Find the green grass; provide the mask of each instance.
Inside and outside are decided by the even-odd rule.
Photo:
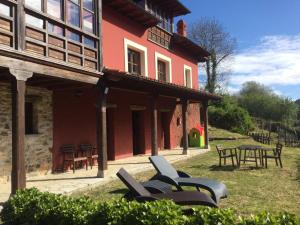
[[[242,215],[248,215],[267,210],[273,213],[277,213],[281,211],[285,211],[296,214],[299,218],[300,212],[300,149],[296,148],[284,148],[283,155],[283,169],[278,168],[271,159],[267,169],[258,169],[254,168],[254,163],[248,163],[239,169],[234,168],[230,166],[218,167],[218,157],[214,147],[217,143],[226,146],[236,146],[244,144],[256,143],[251,140],[240,140],[234,141],[211,142],[211,151],[206,154],[195,157],[186,161],[182,161],[174,164],[175,167],[186,172],[195,177],[205,177],[218,180],[224,182],[229,189],[230,195],[227,199],[221,199],[220,208],[231,208]],[[91,191],[84,193],[77,193],[74,195],[87,195],[99,201],[104,201],[121,198],[126,191],[125,186],[119,181],[114,181],[106,185],[101,186]],[[150,171],[134,176],[140,181],[148,180],[154,173],[154,171]],[[224,130],[221,134],[227,134]]]

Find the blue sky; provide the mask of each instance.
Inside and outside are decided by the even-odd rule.
[[[220,21],[228,32],[237,39],[238,44],[235,57],[232,68],[232,75],[229,82],[229,91],[234,92],[238,91],[244,81],[254,80],[263,83],[273,89],[276,93],[296,99],[300,98],[300,0],[202,0],[181,0],[193,13],[184,17],[188,24],[202,17],[206,17],[215,18]]]

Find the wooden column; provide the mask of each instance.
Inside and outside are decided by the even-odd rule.
[[[157,101],[158,97],[156,96],[152,96],[151,103],[151,152],[152,156],[157,156],[158,154],[158,131],[157,127],[158,120],[158,116]]]
[[[209,142],[208,127],[208,102],[206,102],[208,101],[204,102],[202,106],[203,108],[204,115],[203,116],[204,122],[204,126],[205,142],[205,148],[207,149],[209,146]]]
[[[98,98],[97,116],[96,122],[97,120],[97,138],[98,160],[98,172],[97,177],[102,178],[104,178],[104,171],[108,169],[107,160],[107,115],[106,117],[107,109],[107,97],[109,89],[107,85],[104,83],[98,83],[98,94],[97,98]]]
[[[26,84],[26,80],[34,74],[31,72],[20,70],[10,69],[10,73],[14,76],[11,82],[12,104],[12,160],[11,183],[11,194],[15,194],[17,190],[26,188],[26,180],[25,157],[25,100]]]
[[[188,101],[184,99],[183,101],[182,99],[182,120],[183,136],[183,154],[186,155],[188,154],[188,138],[187,121],[187,113]]]

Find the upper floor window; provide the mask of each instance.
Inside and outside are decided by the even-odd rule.
[[[137,75],[148,76],[148,67],[147,52],[147,48],[139,44],[134,42],[127,39],[124,39],[124,43],[125,63],[125,71],[129,73]]]
[[[8,17],[10,17],[10,7],[7,5],[0,3],[0,14],[4,15]]]
[[[171,84],[172,80],[172,63],[171,58],[168,57],[157,52],[155,52],[155,59],[156,75],[156,79],[161,80],[159,81],[170,82]]]
[[[41,11],[46,13],[50,16],[57,18],[61,20],[67,24],[72,26],[77,27],[87,32],[95,34],[96,12],[95,0],[25,0],[26,7],[28,7],[37,11]]]
[[[192,71],[191,67],[185,65],[184,68],[184,85],[189,88],[192,88]]]
[[[166,63],[164,61],[158,60],[158,80],[166,82],[167,80],[167,72]]]
[[[152,14],[154,15],[162,21],[157,25],[161,28],[171,33],[173,32],[173,18],[166,13],[162,10],[161,11],[160,7],[154,4],[148,3],[148,11]]]
[[[47,0],[47,13],[52,16],[57,18],[62,19],[62,0]]]
[[[132,74],[139,75],[141,75],[141,57],[140,53],[134,50],[130,49],[128,49],[128,72]]]

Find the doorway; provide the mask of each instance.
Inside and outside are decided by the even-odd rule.
[[[137,155],[144,154],[144,136],[142,118],[143,120],[143,115],[142,111],[132,111],[132,135],[133,151],[133,155]]]
[[[160,113],[161,129],[161,149],[170,149],[170,113],[168,112],[162,112]]]

